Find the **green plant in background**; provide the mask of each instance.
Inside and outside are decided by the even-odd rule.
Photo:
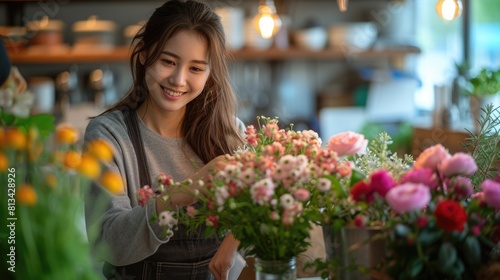
[[[472,75],[469,80],[469,94],[475,96],[488,96],[496,94],[500,91],[500,69],[494,70],[486,68],[482,68],[476,75]]]
[[[400,123],[394,124],[394,128],[385,127],[389,126],[381,123],[366,123],[361,129],[360,133],[364,135],[369,141],[373,141],[377,137],[383,132],[388,134],[391,139],[391,143],[388,143],[388,149],[402,155],[403,154],[411,153],[413,132],[413,127],[411,123],[404,122]]]
[[[484,113],[478,120],[480,129],[477,133],[469,132],[469,137],[464,145],[468,152],[474,159],[479,169],[471,176],[472,185],[477,189],[482,181],[488,178],[493,179],[498,173],[500,154],[500,148],[498,144],[500,141],[500,107],[494,107],[493,104],[487,104],[485,108],[482,109]]]

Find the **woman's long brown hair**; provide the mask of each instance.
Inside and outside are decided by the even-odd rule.
[[[133,42],[134,46],[130,60],[133,79],[133,86],[122,100],[105,111],[103,114],[114,110],[135,109],[143,103],[149,93],[145,81],[146,69],[152,65],[159,59],[163,46],[173,35],[182,30],[194,31],[205,38],[208,43],[210,74],[202,93],[196,98],[186,105],[186,113],[182,122],[182,134],[186,141],[201,159],[206,163],[217,156],[233,152],[243,141],[241,134],[238,130],[236,122],[236,98],[229,82],[229,76],[227,64],[228,56],[223,28],[219,17],[208,5],[195,1],[170,0],[156,9],[148,21],[134,38]],[[142,65],[139,59],[140,54],[146,54]]]

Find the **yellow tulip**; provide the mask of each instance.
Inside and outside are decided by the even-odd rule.
[[[94,157],[87,154],[85,154],[81,156],[81,161],[78,167],[77,166],[77,171],[81,174],[92,179],[98,179],[96,178],[100,175],[101,169],[101,167],[99,161]]]
[[[69,124],[67,124],[63,123],[63,124],[58,125],[56,129],[56,140],[58,143],[65,144],[70,144],[68,145],[75,144],[79,139],[79,134],[76,128]]]
[[[32,142],[28,148],[28,160],[32,162],[33,162],[37,161],[43,151],[43,144],[40,142],[34,142],[33,144]]]
[[[89,143],[87,147],[87,152],[91,154],[100,160],[107,163],[111,161],[113,157],[113,151],[110,145],[104,140],[100,139],[96,139]]]
[[[67,151],[64,155],[63,161],[63,165],[67,168],[72,169],[77,169],[81,163],[81,154],[75,151]]]
[[[106,171],[102,176],[100,180],[101,185],[107,189],[109,191],[114,194],[117,194],[123,191],[123,182],[121,177],[120,174],[110,171]]]
[[[37,200],[37,194],[35,190],[30,184],[26,183],[20,186],[17,190],[16,199],[20,204],[22,204],[30,206],[36,204]]]
[[[9,161],[6,155],[2,152],[0,152],[0,172],[4,172],[8,169],[9,165]]]
[[[9,128],[5,133],[5,138],[6,146],[10,148],[13,148],[17,150],[21,150],[25,148],[27,144],[27,138],[25,134],[23,132],[16,128]]]

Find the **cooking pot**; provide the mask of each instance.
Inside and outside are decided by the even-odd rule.
[[[73,25],[72,29],[74,37],[74,48],[93,48],[97,47],[106,48],[113,48],[115,45],[115,33],[117,28],[116,24],[112,21],[104,20],[100,20],[95,16],[90,16],[87,20],[75,22]]]

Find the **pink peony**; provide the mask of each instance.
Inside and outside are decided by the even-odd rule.
[[[450,157],[450,155],[446,149],[440,144],[437,144],[426,149],[419,155],[414,164],[414,167],[418,169],[423,168],[428,168],[433,170],[437,170],[438,165],[445,159]]]
[[[432,170],[428,168],[422,168],[418,169],[413,169],[409,171],[401,178],[399,183],[402,184],[409,182],[414,183],[420,183],[425,185],[432,189],[434,189],[438,187],[439,183],[438,177],[436,173]]]
[[[394,211],[401,214],[404,213],[419,210],[423,208],[427,205],[431,198],[430,191],[428,187],[422,184],[410,183],[406,183],[401,185],[400,185],[393,188],[388,192],[385,198],[388,203]]]
[[[373,191],[377,192],[381,197],[385,197],[388,191],[392,188],[396,186],[397,184],[386,170],[380,170],[371,174],[370,179],[370,183],[369,183]]]
[[[481,185],[481,188],[483,192],[483,199],[486,204],[496,209],[500,209],[500,183],[490,179],[486,179]]]
[[[343,132],[332,136],[328,142],[327,145],[329,149],[335,151],[340,157],[348,155],[361,154],[365,152],[368,142],[364,137],[364,135],[356,133],[351,131],[346,131],[348,132]]]
[[[477,166],[473,158],[469,154],[465,153],[459,152],[445,159],[438,165],[438,169],[443,176],[447,177],[458,176],[456,175],[469,176],[477,170]]]

